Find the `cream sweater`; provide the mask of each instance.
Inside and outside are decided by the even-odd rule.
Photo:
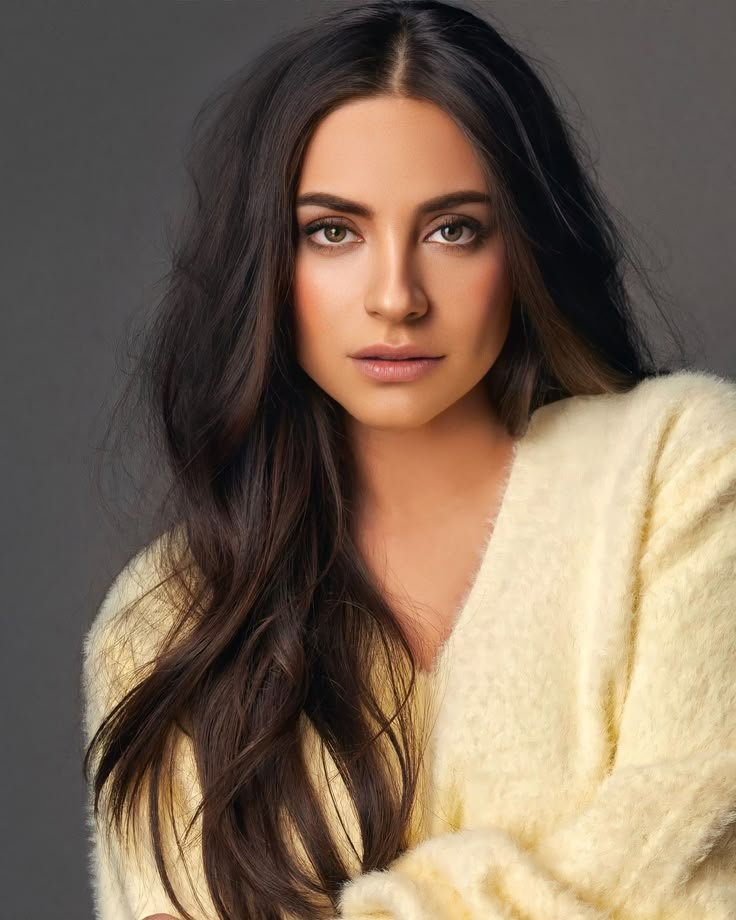
[[[411,847],[385,870],[354,874],[342,891],[340,916],[354,920],[728,920],[736,919],[736,382],[705,372],[683,371],[643,382],[628,394],[572,397],[538,409],[516,449],[500,512],[451,634],[422,685],[437,692],[428,753],[422,829]],[[106,654],[119,609],[141,589],[151,565],[151,546],[137,555],[114,581],[84,642],[85,738],[140,663],[153,656],[158,618],[150,617],[130,657]],[[90,818],[90,867],[98,920],[137,920],[159,911],[174,913],[145,852],[135,858],[101,835]],[[214,919],[194,848],[187,867],[192,874],[191,909],[200,920]],[[180,760],[182,816],[197,800],[196,773],[184,748]]]

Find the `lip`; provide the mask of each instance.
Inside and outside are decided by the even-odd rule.
[[[390,382],[404,382],[414,380],[424,375],[441,362],[443,356],[433,358],[419,358],[400,360],[364,358],[353,358],[356,364],[365,375],[376,380]]]
[[[392,360],[414,359],[421,358],[438,358],[444,356],[430,354],[427,350],[415,345],[409,344],[394,346],[383,343],[377,343],[359,350],[350,356],[354,358],[374,358]]]

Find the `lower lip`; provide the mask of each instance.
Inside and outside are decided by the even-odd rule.
[[[398,360],[384,360],[372,358],[360,358],[354,359],[360,368],[367,376],[378,380],[404,382],[414,380],[427,373],[443,359],[439,358],[429,358]]]

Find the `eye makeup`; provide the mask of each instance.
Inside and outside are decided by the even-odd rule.
[[[449,216],[444,218],[440,224],[431,231],[430,236],[444,229],[463,227],[473,231],[473,236],[470,241],[463,243],[448,241],[439,244],[449,248],[473,251],[481,247],[491,234],[490,229],[480,221],[466,215],[457,217]],[[326,243],[317,243],[312,238],[320,229],[341,227],[353,233],[347,220],[337,217],[324,217],[310,222],[301,228],[301,233],[306,239],[307,244],[320,251],[341,250],[352,244],[348,242]]]

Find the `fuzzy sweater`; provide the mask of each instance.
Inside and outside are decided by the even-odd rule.
[[[736,383],[705,371],[684,371],[644,381],[627,394],[570,397],[535,410],[527,433],[518,440],[500,511],[435,668],[419,677],[436,700],[427,755],[420,828],[411,847],[385,869],[355,873],[342,889],[339,916],[353,920],[732,920],[736,917]],[[154,610],[128,654],[108,654],[117,615],[144,583],[151,565],[150,547],[135,556],[111,585],[84,643],[85,739],[156,646],[158,615]],[[138,920],[159,911],[175,914],[144,848],[134,856],[106,837],[88,815],[91,873],[97,920]],[[185,902],[199,920],[214,920],[195,845],[189,856],[192,898]],[[183,748],[177,774],[182,818],[197,802],[196,771]],[[353,818],[346,804],[342,817],[350,831]],[[184,869],[177,877],[186,890]]]

